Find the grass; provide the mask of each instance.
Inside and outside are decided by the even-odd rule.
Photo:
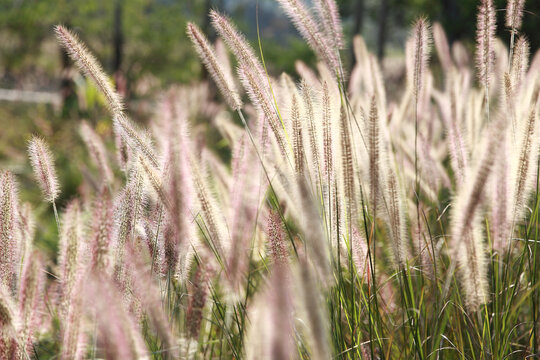
[[[7,159],[11,169],[2,172],[0,192],[0,358],[281,359],[518,359],[539,357],[538,310],[540,175],[538,109],[539,60],[512,57],[505,68],[509,50],[496,46],[495,66],[490,56],[480,57],[478,85],[472,79],[473,73],[455,47],[452,54],[440,32],[433,39],[441,67],[446,67],[442,85],[434,81],[429,69],[430,28],[424,18],[417,22],[406,47],[405,83],[386,86],[380,65],[359,37],[355,39],[356,66],[348,74],[340,64],[340,49],[328,36],[341,32],[331,7],[314,15],[297,0],[279,0],[320,61],[315,70],[299,69],[300,83],[285,74],[276,79],[267,72],[260,37],[257,51],[252,49],[228,18],[212,11],[213,24],[239,64],[237,77],[219,49],[214,48],[193,24],[187,25],[190,37],[227,103],[218,103],[206,84],[164,90],[157,100],[146,130],[132,120],[99,64],[68,29],[57,27],[57,36],[81,69],[100,91],[111,115],[85,130],[88,155],[82,155],[82,142],[74,136],[79,124],[67,122],[48,127],[27,118],[23,124],[29,133],[41,132],[52,144],[52,155],[60,172],[59,225],[55,226],[52,206],[44,203],[29,211],[25,204],[32,196],[29,166],[20,158]],[[36,162],[36,179],[42,187],[57,180]],[[496,43],[479,24],[478,53]],[[399,94],[387,94],[385,88],[403,88]],[[111,167],[114,179],[106,179],[104,167]],[[53,162],[45,150],[42,163]],[[484,8],[490,11],[491,1],[483,0]],[[12,145],[2,141],[3,152]]]

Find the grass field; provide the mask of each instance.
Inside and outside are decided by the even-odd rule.
[[[476,50],[470,54],[459,41],[449,45],[441,25],[420,16],[411,28],[403,62],[384,68],[358,35],[354,40],[355,67],[345,70],[341,60],[345,42],[335,0],[315,0],[313,10],[300,0],[277,0],[319,60],[315,69],[297,61],[295,75],[271,76],[266,70],[262,40],[253,48],[228,17],[212,10],[210,17],[219,40],[213,45],[195,23],[189,23],[186,32],[213,82],[168,88],[143,105],[126,104],[97,61],[71,30],[57,25],[55,35],[89,83],[83,83],[86,120],[79,121],[48,105],[27,106],[1,105],[0,118],[20,119],[16,129],[7,125],[0,135],[0,153],[4,154],[0,179],[0,359],[8,359],[436,359],[529,359],[540,357],[539,297],[540,255],[539,221],[540,199],[540,55],[520,32],[525,1],[508,1],[504,24],[496,24],[492,0],[479,1]],[[495,38],[496,25],[508,30],[508,39]]]

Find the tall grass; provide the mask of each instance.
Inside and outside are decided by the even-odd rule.
[[[421,18],[415,23],[406,47],[406,84],[401,93],[386,94],[384,70],[359,36],[354,39],[355,67],[347,72],[339,60],[344,41],[334,0],[317,0],[315,13],[302,0],[278,1],[320,60],[315,70],[298,63],[299,82],[285,73],[276,78],[266,72],[261,42],[256,52],[228,18],[214,11],[210,15],[214,28],[236,58],[236,76],[221,42],[214,47],[195,24],[188,24],[187,33],[221,93],[225,104],[215,104],[204,86],[179,87],[163,91],[147,131],[130,120],[122,101],[95,58],[70,30],[56,26],[57,39],[105,97],[114,127],[114,139],[104,139],[85,121],[79,132],[97,171],[90,176],[91,195],[71,200],[57,217],[59,248],[57,259],[47,259],[33,248],[35,233],[32,207],[19,201],[15,176],[7,170],[0,176],[0,358],[215,359],[380,359],[483,359],[532,358],[539,355],[539,173],[540,52],[529,62],[529,47],[525,36],[513,41],[520,28],[524,2],[509,1],[506,25],[511,31],[510,50],[494,37],[494,9],[491,0],[480,1],[475,70],[461,43],[448,44],[442,27]],[[45,200],[56,206],[60,187],[55,174],[53,156],[43,139],[34,137],[29,146],[30,160]],[[233,159],[225,161],[198,137],[194,122],[204,113],[220,134]],[[442,73],[430,68],[432,38]],[[116,143],[115,153],[106,144]]]

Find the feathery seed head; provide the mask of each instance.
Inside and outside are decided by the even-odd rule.
[[[233,157],[231,166],[232,170],[232,183],[229,191],[231,200],[230,207],[230,226],[231,244],[230,251],[228,255],[228,276],[234,291],[241,288],[243,277],[247,274],[249,266],[248,260],[249,256],[247,252],[250,247],[250,242],[253,237],[257,222],[257,214],[260,201],[259,196],[260,187],[259,178],[254,175],[260,172],[260,166],[255,155],[250,149],[250,144],[248,140],[248,136],[244,134],[234,145],[233,150]]]
[[[507,0],[506,14],[505,19],[505,26],[510,29],[514,31],[521,29],[524,8],[525,0]]]
[[[188,251],[180,251],[180,247],[187,249],[191,249],[191,245],[196,241],[196,225],[192,219],[192,211],[196,196],[193,180],[193,173],[189,163],[189,159],[192,153],[192,144],[189,137],[188,121],[184,112],[171,103],[170,109],[171,113],[171,124],[169,132],[170,136],[166,152],[169,165],[169,172],[164,182],[166,192],[171,204],[168,215],[171,220],[167,226],[171,227],[172,239],[177,247],[179,259],[177,265],[177,273],[184,281],[187,277],[187,272],[189,264],[189,258],[192,254]]]
[[[108,254],[112,236],[114,222],[113,205],[110,192],[104,186],[94,204],[92,218],[92,226],[90,247],[91,257],[91,267],[100,270],[105,270],[109,264]]]
[[[495,41],[496,19],[495,9],[493,4],[493,0],[481,0],[481,3],[478,9],[476,39],[476,62],[478,73],[478,77],[481,84],[487,89],[489,85],[495,54]]]
[[[458,106],[459,94],[459,88],[457,80],[454,76],[450,76],[449,81],[450,93],[449,116],[443,116],[443,121],[444,121],[448,138],[449,150],[451,162],[455,175],[457,187],[461,186],[464,180],[464,174],[467,167],[469,152],[465,144],[462,133],[463,133],[459,121],[460,115]]]
[[[25,264],[29,258],[32,251],[34,238],[36,229],[36,222],[33,214],[31,205],[28,203],[23,203],[19,209],[18,215],[19,219],[18,223],[20,236],[20,253],[19,257]]]
[[[306,113],[308,129],[309,143],[310,153],[313,164],[313,168],[315,172],[315,176],[317,185],[320,185],[321,181],[320,177],[321,173],[320,157],[319,144],[318,128],[315,122],[314,97],[313,91],[309,85],[304,81],[302,84],[302,94],[303,102]]]
[[[466,237],[460,240],[456,256],[459,267],[458,269],[464,291],[465,304],[468,310],[472,312],[478,310],[481,305],[486,303],[488,299],[488,290],[489,286],[487,280],[488,269],[487,267],[486,248],[482,237],[482,233],[478,216],[476,216],[476,220],[473,221],[474,225]]]
[[[96,316],[97,332],[97,343],[107,358],[116,359],[149,359],[143,338],[134,318],[123,305],[125,303],[117,287],[107,278],[94,273],[87,285],[84,289],[85,291],[83,298],[85,302],[83,308],[87,310],[89,315]],[[97,298],[95,294],[101,294]]]
[[[223,69],[218,60],[215,51],[206,38],[195,24],[189,22],[187,26],[187,32],[199,56],[209,72],[222,94],[229,106],[234,110],[238,110],[243,106],[235,87],[234,81],[228,72]]]
[[[361,234],[356,227],[353,227],[351,237],[351,250],[354,264],[356,268],[358,275],[363,278],[367,279],[370,273],[370,269],[368,259],[368,249],[366,240]]]
[[[295,169],[298,176],[303,176],[304,172],[304,150],[302,130],[300,117],[299,104],[296,95],[293,95],[292,102],[291,116],[292,120],[293,134],[293,145],[295,164]]]
[[[145,131],[141,131],[133,122],[124,116],[120,115],[114,117],[113,121],[115,132],[121,136],[123,142],[124,142],[136,153],[140,153],[155,169],[159,168],[159,163],[152,144],[151,138]]]
[[[84,266],[83,253],[83,236],[81,206],[78,200],[73,200],[68,205],[62,217],[59,247],[58,264],[60,269],[59,273],[64,301],[71,301],[70,297]]]
[[[152,188],[157,195],[163,206],[169,209],[170,204],[165,192],[162,182],[162,176],[149,165],[145,159],[141,156],[139,156],[139,164],[141,168],[141,172],[143,173],[150,184]]]
[[[509,198],[509,169],[507,156],[509,147],[508,146],[507,136],[501,146],[501,150],[498,156],[496,165],[495,191],[492,202],[491,227],[491,236],[493,240],[493,249],[502,253],[505,249],[510,237],[509,233],[510,221],[510,208],[509,204],[511,201]]]
[[[331,278],[330,255],[328,251],[328,238],[322,226],[321,220],[321,216],[318,209],[319,205],[310,192],[307,182],[304,178],[298,178],[297,182],[303,213],[302,229],[306,242],[306,253],[317,265],[318,273],[322,282],[325,283]]]
[[[537,161],[538,143],[538,121],[535,108],[531,107],[529,114],[520,125],[521,134],[517,142],[519,144],[519,151],[516,174],[513,174],[513,209],[512,214],[520,214],[523,210],[527,202],[530,191],[533,187],[533,173],[535,169],[534,163]]]
[[[304,254],[300,254],[299,259],[299,274],[298,279],[302,293],[302,299],[303,306],[307,314],[307,318],[312,342],[311,344],[314,348],[313,354],[315,359],[326,359],[331,358],[330,351],[330,345],[328,335],[328,321],[321,305],[320,293],[313,275],[314,271],[313,266]]]
[[[224,240],[227,232],[227,228],[223,214],[219,212],[215,197],[210,188],[206,177],[202,169],[191,159],[190,161],[193,172],[193,178],[197,196],[199,201],[199,204],[204,222],[204,226],[208,229],[209,238],[211,249],[218,256],[223,257],[227,255],[226,248],[229,244]]]
[[[138,166],[132,167],[128,175],[128,181],[118,198],[115,210],[115,234],[113,238],[115,239],[114,248],[114,257],[117,266],[122,266],[124,261],[125,244],[133,237],[137,223],[140,219],[139,217],[145,202],[144,191],[144,181],[141,170]]]
[[[380,194],[380,177],[381,171],[380,152],[380,122],[378,114],[376,98],[372,95],[369,117],[369,141],[368,145],[369,159],[369,166],[370,176],[369,180],[370,188],[370,201],[372,209],[376,210],[378,201]]]
[[[339,10],[335,0],[316,0],[316,6],[319,17],[322,19],[323,26],[325,33],[326,38],[331,41],[334,41],[336,45],[336,50],[343,49],[345,44],[344,43],[343,34],[340,15],[339,14]]]
[[[342,171],[342,181],[344,186],[345,194],[351,213],[354,217],[355,205],[355,180],[354,173],[353,150],[350,125],[349,120],[346,114],[346,110],[343,105],[341,108],[341,125],[340,129],[341,137]]]
[[[450,52],[450,47],[445,33],[443,28],[440,23],[436,22],[432,26],[433,34],[433,38],[435,46],[440,62],[442,66],[445,71],[450,71],[453,65],[453,63]]]
[[[19,291],[19,311],[21,315],[22,328],[21,335],[21,345],[25,345],[27,353],[31,353],[32,346],[36,338],[36,334],[40,329],[43,315],[43,308],[44,304],[43,299],[46,282],[43,259],[38,252],[33,252],[29,257],[25,264],[21,280],[21,285]]]
[[[14,335],[17,331],[19,329],[20,323],[18,314],[17,309],[11,296],[9,289],[4,285],[0,283],[0,339],[4,341],[3,337],[6,336]]]
[[[91,127],[85,120],[81,124],[79,131],[82,138],[89,152],[91,158],[95,165],[98,169],[105,183],[110,184],[113,182],[113,175],[108,162],[107,158],[107,154],[104,143],[99,136]]]
[[[318,57],[324,61],[330,70],[334,73],[338,72],[340,68],[340,64],[333,46],[328,45],[332,42],[338,39],[329,39],[321,32],[306,5],[302,0],[278,0],[281,6],[302,36],[313,50],[314,50]],[[333,24],[331,26],[333,27],[337,24]],[[337,31],[337,27],[333,29]]]
[[[0,175],[0,269],[0,284],[3,284],[11,290],[14,286],[14,282],[17,272],[17,266],[20,260],[21,240],[16,230],[19,225],[20,220],[17,188],[13,174],[8,171],[6,171]]]
[[[28,151],[32,167],[36,178],[44,196],[45,200],[52,203],[56,200],[60,192],[59,186],[52,154],[48,146],[43,139],[33,136],[28,146]]]
[[[419,17],[416,21],[413,26],[412,34],[408,41],[410,43],[409,47],[412,52],[409,59],[412,66],[409,66],[409,73],[408,71],[409,82],[413,87],[415,96],[418,97],[424,84],[424,79],[428,66],[430,54],[431,42],[431,32],[430,25],[427,19],[423,17]]]
[[[130,157],[131,155],[130,150],[126,142],[120,133],[115,131],[114,138],[116,150],[116,157],[117,163],[121,170],[125,172],[128,170],[128,164],[130,161]]]
[[[83,43],[79,40],[77,36],[61,25],[57,25],[55,28],[55,32],[58,40],[67,51],[71,57],[76,63],[79,68],[87,77],[91,78],[96,85],[105,97],[110,111],[115,116],[121,115],[123,111],[123,107],[121,97],[113,88],[111,83],[103,71],[99,63],[89,51]]]
[[[295,348],[294,340],[295,336],[294,331],[294,313],[293,302],[291,296],[291,285],[289,273],[283,268],[278,267],[273,269],[269,275],[268,283],[262,294],[256,297],[250,307],[248,316],[251,320],[248,328],[245,351],[247,360],[266,359],[290,359],[294,358]]]
[[[287,267],[277,267],[272,270],[267,296],[269,311],[271,314],[271,330],[270,337],[267,341],[270,348],[270,355],[272,359],[289,359],[293,358],[295,353],[294,342],[294,311],[291,296],[292,289],[291,288],[290,275]]]
[[[154,167],[158,168],[158,162],[153,150],[151,142],[146,134],[141,134],[124,114],[122,101],[120,96],[113,88],[110,82],[97,61],[75,35],[61,25],[55,26],[55,31],[58,39],[81,70],[85,73],[87,77],[91,78],[101,92],[105,97],[110,111],[114,118],[114,122],[115,132],[121,136],[123,141],[129,145],[134,150],[143,154]],[[125,149],[118,149],[122,151]]]
[[[214,27],[217,32],[226,43],[240,64],[245,66],[249,70],[253,72],[253,76],[262,84],[267,82],[267,77],[263,67],[259,60],[255,55],[253,48],[249,44],[246,39],[226,16],[219,13],[211,9],[210,16]]]
[[[404,196],[398,180],[394,166],[391,163],[387,168],[385,192],[384,196],[386,203],[387,215],[389,220],[388,224],[391,236],[391,240],[394,266],[397,271],[406,267],[408,252],[406,222],[407,220],[405,211]]]
[[[162,306],[162,301],[159,288],[153,279],[150,265],[144,262],[142,257],[135,244],[127,243],[126,260],[127,269],[126,274],[129,278],[130,287],[129,290],[133,292],[134,297],[140,304],[147,316],[149,323],[163,342],[165,353],[174,359],[178,358],[174,337],[170,328],[167,316]]]
[[[478,210],[484,201],[485,185],[489,178],[506,129],[506,119],[502,118],[497,119],[490,129],[478,158],[476,164],[468,169],[468,174],[465,178],[465,182],[459,191],[453,205],[452,226],[452,256],[456,257],[460,266],[458,269],[462,280],[467,307],[473,311],[486,301],[487,287],[487,268],[485,258],[485,246],[483,242],[481,228],[481,217]]]
[[[323,107],[323,144],[325,181],[326,181],[328,186],[330,186],[333,178],[333,171],[332,144],[331,114],[330,97],[329,88],[328,90],[328,85],[325,81],[323,84],[323,97],[322,101]]]
[[[262,83],[258,82],[256,78],[256,74],[245,66],[243,63],[239,65],[238,72],[243,85],[246,90],[251,101],[258,109],[268,122],[277,142],[282,155],[285,157],[287,156],[287,149],[285,142],[281,121],[274,107],[273,101],[271,99],[266,90],[263,86],[264,82]]]
[[[287,260],[288,256],[284,237],[284,233],[280,217],[278,211],[270,211],[267,222],[267,230],[270,252],[271,257],[275,264],[279,266],[283,266],[287,264]]]
[[[529,42],[525,36],[520,36],[516,42],[513,54],[513,58],[511,64],[511,74],[512,84],[515,89],[519,89],[519,88],[524,80],[528,69],[528,66],[530,50]]]
[[[186,317],[188,325],[188,332],[191,338],[196,339],[199,337],[200,328],[203,316],[203,313],[207,298],[208,287],[206,283],[207,281],[206,277],[207,277],[206,271],[203,266],[200,266],[196,269],[193,281],[190,284],[188,291],[191,296],[189,298],[188,308],[186,312]]]
[[[214,47],[215,51],[216,57],[223,70],[228,78],[233,79],[233,73],[228,51],[224,41],[218,37],[215,41]]]

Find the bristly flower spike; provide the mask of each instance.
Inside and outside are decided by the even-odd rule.
[[[61,25],[55,26],[55,31],[58,39],[76,63],[81,71],[94,82],[106,99],[109,110],[113,116],[115,130],[130,147],[136,151],[141,153],[154,167],[158,168],[158,162],[152,148],[151,143],[146,134],[141,134],[136,127],[128,118],[124,113],[124,107],[120,96],[114,89],[98,62],[94,57],[75,35]]]
[[[488,181],[506,130],[506,125],[504,117],[496,120],[486,137],[486,141],[479,156],[477,164],[469,169],[469,173],[453,204],[452,229],[452,256],[456,258],[458,263],[463,285],[466,305],[469,310],[474,311],[486,301],[488,289],[487,282],[487,269],[485,255],[486,251],[482,239],[480,228],[481,217],[478,210],[484,202],[485,192],[484,184]]]
[[[368,150],[369,156],[369,168],[370,172],[369,179],[370,201],[373,213],[376,214],[377,204],[380,193],[380,170],[381,165],[380,163],[381,149],[379,141],[380,134],[380,124],[377,109],[377,105],[375,96],[372,96],[371,101],[368,126],[369,136]]]
[[[520,28],[521,28],[523,15],[524,7],[525,0],[507,0],[507,4],[505,22],[505,26],[511,30],[510,50],[509,57],[509,65],[513,64],[514,39]]]
[[[329,44],[332,40],[323,36],[305,3],[300,0],[278,0],[281,6],[288,16],[292,21],[299,32],[309,45],[321,59],[325,61],[330,70],[337,71],[340,69],[340,63],[335,52],[331,48]]]
[[[511,69],[510,73],[512,82],[511,85],[515,90],[513,95],[516,95],[522,84],[525,78],[527,71],[528,65],[529,65],[530,47],[529,43],[526,37],[520,36],[517,41],[515,45],[512,58]]]
[[[38,252],[31,254],[25,263],[21,278],[18,296],[18,306],[21,319],[21,345],[22,349],[19,350],[22,359],[24,351],[29,355],[32,351],[32,347],[40,328],[44,312],[44,304],[43,299],[46,282],[43,260]]]
[[[521,28],[524,8],[525,0],[508,0],[507,3],[506,13],[505,20],[505,26],[515,32]]]
[[[60,192],[58,181],[54,164],[54,160],[48,145],[41,138],[34,136],[29,143],[28,150],[31,163],[35,176],[42,191],[45,200],[52,203],[54,210],[56,219],[58,225],[58,216],[56,208],[55,201],[57,199]]]
[[[84,72],[86,76],[90,77],[106,98],[109,107],[111,112],[116,115],[122,114],[124,109],[120,95],[114,90],[111,83],[103,71],[103,69],[95,58],[82,43],[75,34],[74,34],[61,25],[57,25],[55,28],[56,37],[67,51],[71,57],[77,64],[79,68]]]
[[[82,138],[88,150],[91,159],[95,165],[98,169],[103,179],[106,184],[112,184],[113,180],[113,174],[110,168],[105,147],[102,140],[99,136],[86,121],[83,121],[80,127],[79,131]]]
[[[3,174],[0,174],[0,250],[0,283],[12,290],[15,284],[14,282],[17,272],[18,261],[20,254],[20,239],[17,235],[16,228],[19,222],[19,209],[17,197],[17,190],[15,180],[13,174],[6,170]]]
[[[478,9],[477,26],[477,34],[476,61],[479,81],[484,86],[486,93],[486,100],[488,97],[487,93],[489,88],[490,75],[492,70],[494,59],[495,34],[496,26],[496,18],[495,11],[492,0],[482,0]]]
[[[245,38],[232,23],[227,17],[217,12],[212,10],[209,15],[212,21],[212,25],[231,50],[241,66],[242,64],[252,72],[254,77],[259,81],[260,81],[260,87],[268,82],[266,73],[260,61],[255,55],[253,48],[250,46]]]
[[[344,43],[342,27],[339,11],[338,7],[335,0],[317,0],[316,5],[317,11],[322,21],[326,37],[335,41],[336,47],[338,50],[344,48]]]
[[[285,159],[288,155],[286,141],[282,132],[282,125],[281,120],[273,105],[272,100],[265,90],[262,83],[257,80],[256,72],[251,71],[245,64],[241,64],[238,69],[238,73],[251,101],[255,106],[267,120],[278,144],[280,151]]]
[[[288,262],[288,256],[287,249],[284,237],[284,232],[279,213],[276,211],[270,211],[267,221],[267,227],[268,245],[271,257],[275,265],[280,266],[286,266]]]
[[[433,38],[435,46],[441,65],[446,72],[450,71],[453,65],[453,62],[450,53],[450,47],[445,33],[440,23],[435,22],[432,28],[433,34]]]
[[[91,266],[92,269],[104,270],[107,268],[109,259],[109,249],[112,239],[114,220],[113,201],[110,193],[107,187],[103,187],[99,195],[95,201],[92,212],[92,227],[90,240]]]
[[[414,67],[413,70],[412,80],[415,108],[414,106],[415,126],[414,151],[415,181],[415,195],[417,215],[417,223],[420,227],[420,211],[419,207],[420,189],[420,170],[418,164],[418,116],[419,94],[421,93],[425,80],[424,80],[428,65],[431,40],[429,25],[428,21],[421,16],[415,23],[413,29],[413,35],[411,39],[413,55],[411,60]],[[416,232],[420,235],[420,229]]]
[[[11,337],[18,333],[20,326],[20,320],[18,312],[9,290],[7,287],[0,283],[0,338],[4,343],[4,339]],[[0,354],[3,359],[6,354],[3,352],[7,349],[5,347],[0,347]]]
[[[415,21],[413,28],[413,32],[411,40],[413,43],[413,60],[414,68],[412,82],[413,82],[415,98],[419,96],[418,95],[421,91],[424,81],[425,74],[427,70],[430,55],[431,37],[429,23],[425,17],[421,17]]]
[[[295,165],[295,169],[298,176],[303,176],[304,172],[304,150],[301,124],[299,108],[298,101],[295,95],[293,95],[292,102],[291,115],[293,126],[293,145]]]
[[[31,140],[28,147],[29,156],[30,158],[32,167],[46,201],[53,202],[57,199],[60,192],[53,157],[48,145],[46,144],[44,140],[38,137],[34,136]]]
[[[216,55],[215,51],[206,38],[195,24],[189,22],[187,26],[187,33],[191,40],[199,56],[215,82],[227,103],[233,110],[238,110],[243,106],[235,86],[233,79],[229,77],[230,74],[223,69],[220,64]]]

